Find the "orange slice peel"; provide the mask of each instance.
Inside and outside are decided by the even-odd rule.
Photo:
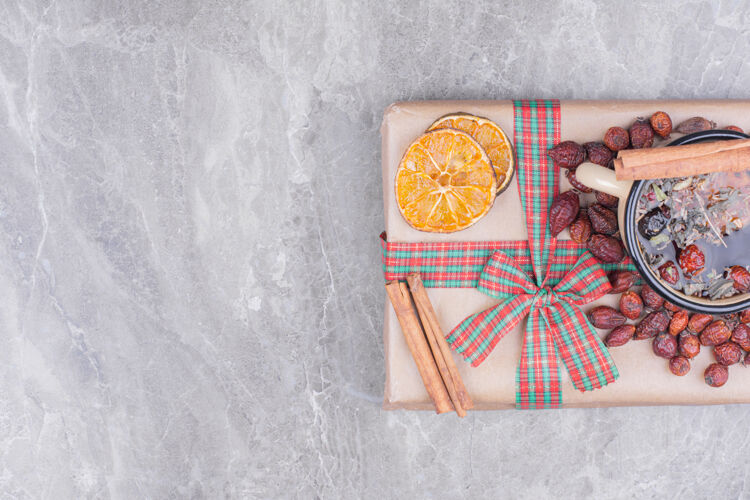
[[[494,168],[489,156],[478,142],[469,134],[461,130],[450,128],[438,128],[421,135],[408,147],[397,169],[395,185],[396,199],[400,212],[409,224],[416,229],[429,232],[447,233],[464,229],[472,225],[489,211],[495,199],[497,191],[497,181]]]
[[[497,190],[498,194],[504,191],[510,183],[515,171],[515,161],[511,142],[503,130],[494,122],[486,118],[476,116],[466,113],[453,113],[442,117],[437,120],[429,127],[427,131],[445,128],[452,128],[464,131],[470,135],[484,148],[492,163],[497,180]]]

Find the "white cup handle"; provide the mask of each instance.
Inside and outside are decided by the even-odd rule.
[[[577,167],[575,174],[577,180],[584,185],[595,190],[604,192],[622,199],[626,199],[634,181],[621,181],[616,179],[615,171],[589,162],[585,162]]]

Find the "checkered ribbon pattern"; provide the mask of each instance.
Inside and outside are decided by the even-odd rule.
[[[386,281],[405,280],[410,273],[419,273],[426,288],[477,288],[482,271],[495,251],[501,251],[513,258],[517,265],[527,274],[531,274],[533,270],[528,241],[433,242],[396,242],[387,240],[385,231],[380,236],[381,241],[383,269]],[[586,251],[584,247],[570,240],[559,240],[548,263],[547,284],[555,286]],[[624,270],[637,271],[631,260],[627,258],[620,264],[600,264],[605,271]]]
[[[562,402],[558,359],[562,360],[576,389],[586,391],[602,387],[618,378],[617,369],[607,350],[579,307],[600,297],[611,289],[605,271],[617,269],[634,269],[630,260],[618,265],[602,266],[587,250],[571,241],[559,241],[550,235],[547,220],[548,209],[558,189],[558,172],[545,153],[551,146],[560,142],[560,108],[557,100],[527,101],[514,101],[514,140],[516,149],[518,185],[527,220],[528,241],[490,242],[408,243],[388,242],[383,233],[383,262],[386,279],[402,279],[410,272],[420,272],[426,287],[474,287],[501,302],[495,306],[465,319],[447,336],[451,346],[475,366],[481,364],[498,342],[522,320],[527,317],[521,356],[516,376],[516,407],[522,409],[559,407]]]

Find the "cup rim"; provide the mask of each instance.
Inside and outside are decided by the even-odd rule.
[[[636,180],[631,187],[626,202],[624,220],[624,234],[631,258],[644,281],[661,296],[668,301],[678,306],[692,311],[713,314],[728,314],[750,308],[750,293],[743,294],[745,298],[739,295],[740,299],[729,303],[706,303],[707,299],[694,300],[663,283],[646,262],[637,240],[636,227],[637,203],[644,185],[644,180]],[[712,140],[748,139],[750,135],[731,130],[709,130],[686,135],[670,142],[667,146],[671,146],[695,143]]]

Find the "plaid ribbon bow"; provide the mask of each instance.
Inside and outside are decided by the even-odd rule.
[[[479,365],[503,337],[528,315],[520,363],[518,368],[516,405],[520,408],[546,408],[559,406],[562,398],[557,357],[561,358],[576,389],[584,391],[602,387],[618,378],[617,370],[608,352],[579,307],[595,300],[608,292],[611,287],[604,271],[589,252],[584,253],[575,265],[555,287],[537,286],[504,252],[496,251],[481,274],[478,290],[503,302],[495,306],[467,318],[450,333],[448,343],[475,366]]]
[[[554,256],[557,240],[550,235],[547,223],[548,209],[558,188],[558,171],[547,159],[547,149],[559,141],[559,102],[555,100],[539,101],[514,101],[515,142],[518,165],[517,175],[521,200],[525,210],[534,280],[524,273],[514,260],[501,251],[494,252],[482,272],[478,286],[479,291],[504,301],[498,305],[467,318],[450,333],[447,341],[476,367],[486,358],[500,339],[522,319],[528,317],[517,376],[516,407],[521,408],[556,408],[562,403],[558,357],[563,361],[575,387],[582,392],[602,387],[618,378],[618,372],[606,348],[594,331],[579,307],[600,297],[611,289],[604,270],[588,251],[584,252],[575,264],[554,287],[547,286],[551,262],[550,256]]]

